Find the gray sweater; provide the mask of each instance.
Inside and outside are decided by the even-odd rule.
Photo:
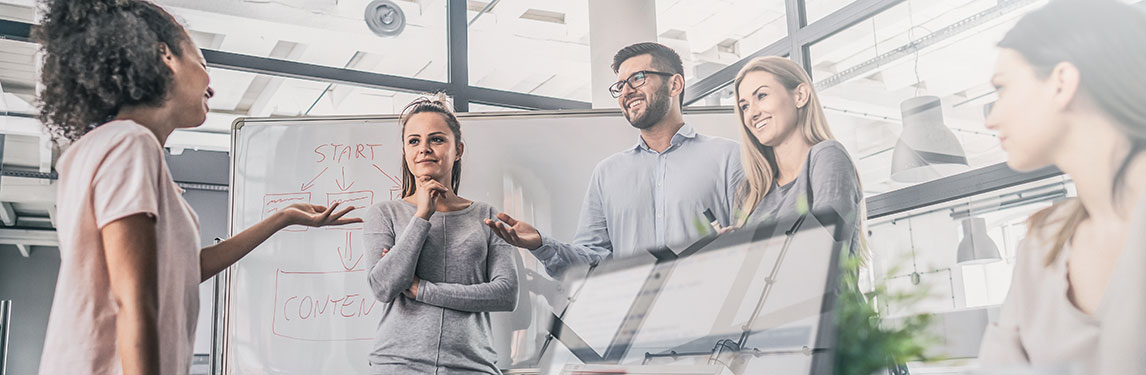
[[[516,307],[518,282],[514,257],[516,249],[491,232],[481,220],[495,217],[497,211],[488,204],[477,202],[462,210],[435,213],[429,221],[413,217],[417,206],[398,199],[371,206],[364,215],[369,286],[381,305],[382,316],[377,328],[374,348],[369,356],[372,374],[499,374],[493,347],[489,311],[513,311]],[[416,301],[402,292],[409,288],[415,275],[421,279]],[[390,249],[386,256],[381,255],[382,249]]]
[[[811,196],[812,210],[817,211],[829,209],[835,210],[847,226],[855,226],[848,248],[854,253],[859,247],[860,203],[863,198],[855,166],[846,149],[840,142],[833,140],[816,143],[810,150],[805,163],[796,179],[784,185],[778,185],[774,179],[772,188],[759,203],[749,217],[750,224],[786,215],[802,214],[801,209],[807,210],[807,199]]]

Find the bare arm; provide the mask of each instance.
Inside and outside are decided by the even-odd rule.
[[[141,213],[121,218],[106,225],[100,230],[110,278],[112,293],[119,310],[116,320],[116,342],[124,374],[158,374],[160,369],[159,355],[160,351],[157,325],[158,315],[158,269],[156,232],[154,219],[146,214]]]
[[[279,230],[294,224],[316,227],[331,225],[343,225],[363,221],[357,218],[342,218],[355,207],[349,207],[336,212],[337,204],[328,207],[306,204],[296,204],[278,212],[234,236],[218,244],[204,248],[200,254],[201,280],[205,281],[233,264],[245,256]]]

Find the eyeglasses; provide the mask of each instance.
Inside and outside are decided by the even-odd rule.
[[[625,84],[627,83],[631,89],[636,89],[644,85],[649,74],[670,77],[674,75],[673,73],[669,73],[653,71],[645,71],[639,71],[634,73],[624,80],[615,83],[609,87],[610,94],[615,98],[619,98],[623,89]]]

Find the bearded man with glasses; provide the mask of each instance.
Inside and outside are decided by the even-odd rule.
[[[517,220],[504,213],[498,215],[499,221],[485,220],[491,229],[510,244],[528,249],[544,264],[549,275],[558,276],[570,265],[584,263],[595,264],[612,256],[620,257],[653,249],[669,248],[678,251],[711,230],[695,224],[711,222],[703,212],[710,210],[721,227],[734,224],[736,190],[743,178],[737,143],[731,140],[699,134],[684,122],[682,111],[685,84],[681,59],[672,49],[657,43],[638,43],[624,48],[615,55],[612,67],[620,80],[608,88],[631,125],[641,131],[636,144],[601,161],[594,170],[584,201],[577,232],[572,243],[563,243],[541,233],[528,223]]]

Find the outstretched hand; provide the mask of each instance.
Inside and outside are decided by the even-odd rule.
[[[328,207],[317,205],[302,203],[295,203],[279,211],[284,217],[287,225],[301,225],[313,227],[317,227],[337,225],[342,225],[362,222],[362,218],[344,218],[343,216],[356,208],[352,206],[336,211],[340,203],[335,203]]]
[[[523,221],[519,221],[504,213],[500,213],[496,216],[500,221],[495,221],[488,219],[484,219],[484,223],[492,229],[494,233],[511,245],[531,250],[535,250],[541,246],[542,242],[540,234],[532,225]]]

